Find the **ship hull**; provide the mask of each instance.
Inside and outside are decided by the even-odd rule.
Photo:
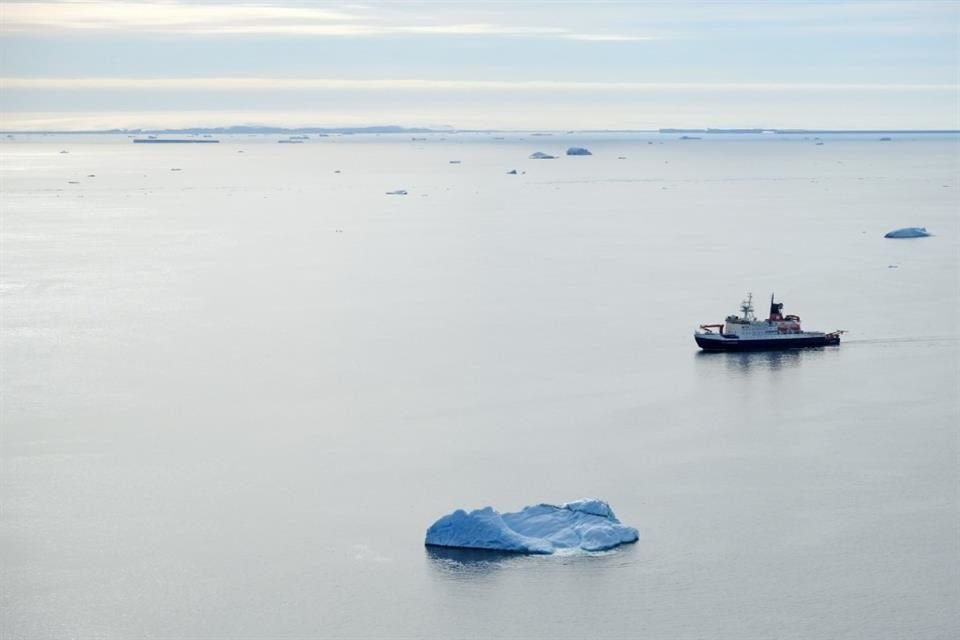
[[[695,334],[695,340],[699,347],[706,351],[734,352],[751,351],[763,351],[822,347],[840,344],[840,335],[830,334],[783,338],[759,339],[740,339],[717,335],[711,335]]]

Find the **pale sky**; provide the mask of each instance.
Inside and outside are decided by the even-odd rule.
[[[738,127],[960,129],[960,0],[910,1],[621,2],[529,1],[312,2],[292,0],[231,1],[2,0],[0,7],[0,129],[90,129],[122,127],[265,125],[294,126],[395,125],[519,129],[653,129],[661,127]]]

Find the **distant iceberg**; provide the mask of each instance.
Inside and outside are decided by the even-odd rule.
[[[906,228],[896,229],[885,234],[884,238],[912,238],[927,237],[931,235],[926,228],[920,227],[908,227]]]
[[[501,513],[489,507],[469,512],[458,510],[437,520],[427,531],[425,544],[431,546],[483,549],[530,554],[550,554],[559,549],[577,549],[590,552],[607,550],[622,544],[636,542],[639,536],[636,529],[624,525],[618,520],[609,504],[599,499],[584,499],[560,505],[543,504],[528,506],[516,513]]]
[[[397,190],[391,191],[386,192],[387,195],[408,195],[408,191],[401,189]]]
[[[566,150],[566,155],[571,156],[589,156],[593,154],[587,149],[582,147],[571,147]]]
[[[543,152],[538,151],[530,154],[529,159],[554,159],[557,157]]]

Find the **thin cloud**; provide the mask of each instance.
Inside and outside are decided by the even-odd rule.
[[[840,2],[816,1],[763,3],[751,2],[705,3],[701,1],[652,2],[634,5],[630,11],[611,13],[619,7],[613,2],[580,3],[530,2],[497,5],[451,2],[420,3],[396,1],[373,6],[348,3],[318,7],[289,0],[266,2],[188,2],[175,0],[135,2],[129,0],[7,1],[0,3],[0,32],[136,32],[172,35],[289,35],[339,37],[365,37],[399,35],[447,35],[557,38],[593,42],[621,42],[671,38],[718,39],[756,33],[757,29],[789,36],[831,33],[903,36],[955,34],[960,11],[956,2],[918,1],[908,3],[889,1]],[[635,28],[607,31],[608,24],[630,24]],[[626,21],[610,22],[614,15],[627,16]]]
[[[649,36],[606,33],[574,33],[562,35],[565,39],[586,41],[603,42],[640,41],[648,40],[661,39],[663,36]]]
[[[6,31],[29,29],[101,29],[105,30],[137,28],[146,29],[165,29],[170,28],[187,29],[220,24],[239,23],[257,24],[266,21],[288,21],[351,22],[360,18],[357,14],[335,10],[275,5],[233,5],[130,2],[110,0],[73,2],[20,2],[4,3],[2,27]]]
[[[55,30],[75,32],[155,32],[183,35],[285,35],[344,37],[361,37],[405,35],[483,36],[498,37],[549,37],[603,41],[647,40],[653,36],[615,33],[579,33],[574,29],[562,26],[486,23],[459,19],[434,22],[423,16],[408,16],[361,5],[343,5],[337,9],[277,4],[199,4],[176,2],[128,2],[121,0],[81,0],[74,2],[8,2],[3,5],[0,32],[33,32]]]

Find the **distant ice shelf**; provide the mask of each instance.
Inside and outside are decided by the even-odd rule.
[[[136,138],[132,140],[133,143],[152,144],[207,144],[218,143],[221,141],[217,139],[179,139],[169,138],[165,139],[153,138]]]
[[[530,554],[551,554],[560,549],[577,549],[590,552],[602,551],[627,543],[636,542],[639,537],[636,529],[622,524],[608,503],[597,499],[584,499],[560,505],[543,504],[528,506],[516,513],[500,513],[490,506],[470,512],[458,510],[437,520],[427,531],[425,544],[431,546],[483,549]]]

